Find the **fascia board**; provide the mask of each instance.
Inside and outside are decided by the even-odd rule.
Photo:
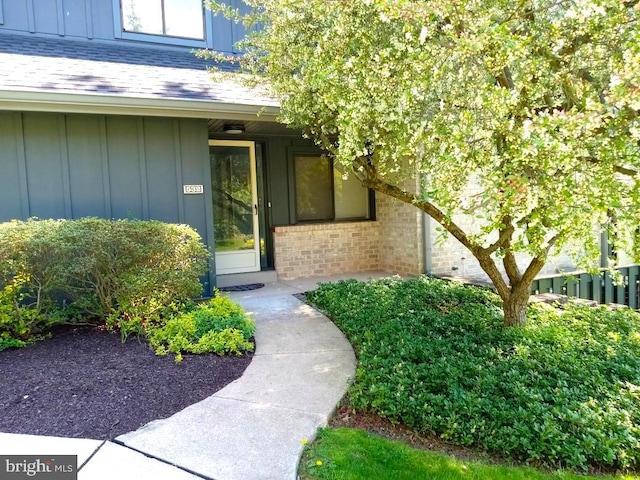
[[[154,116],[192,118],[222,118],[234,120],[275,121],[280,109],[275,104],[267,105],[254,105],[250,104],[191,99],[176,99],[120,96],[96,94],[85,94],[16,90],[0,90],[0,110],[103,114]]]

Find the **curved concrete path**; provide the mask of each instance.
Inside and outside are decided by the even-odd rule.
[[[256,320],[256,350],[254,358],[242,377],[203,401],[190,406],[169,418],[152,422],[140,429],[116,438],[117,442],[205,477],[217,480],[245,480],[252,479],[295,480],[304,437],[311,440],[319,426],[324,425],[338,402],[345,392],[355,367],[355,358],[350,345],[339,330],[326,317],[279,288],[258,293],[234,296]]]
[[[137,430],[116,438],[113,442],[0,433],[0,454],[40,455],[53,454],[78,454],[79,480],[112,479],[195,479],[202,478],[214,480],[295,480],[304,439],[313,440],[318,427],[325,426],[337,403],[344,394],[355,371],[355,358],[352,348],[338,328],[324,316],[295,298],[293,294],[314,288],[318,280],[329,281],[339,277],[270,284],[263,289],[229,295],[243,305],[256,320],[256,351],[253,359],[243,376],[205,400],[192,405],[168,418],[154,421]],[[370,273],[358,277],[369,278]]]

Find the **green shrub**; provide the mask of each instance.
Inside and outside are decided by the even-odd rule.
[[[365,283],[350,281],[324,285],[308,295],[309,300],[328,313],[353,344],[359,360],[355,380],[349,392],[350,404],[357,409],[370,410],[394,421],[401,421],[420,432],[435,433],[445,439],[464,445],[475,445],[533,463],[584,468],[591,464],[636,469],[640,464],[640,315],[628,309],[613,311],[572,305],[560,312],[544,304],[530,307],[527,326],[520,328],[504,328],[497,297],[488,291],[422,277],[412,281],[386,280]]]
[[[199,278],[206,272],[208,253],[196,231],[190,227],[153,221],[123,220],[114,221],[95,218],[85,218],[76,220],[42,220],[14,221],[0,224],[0,337],[6,345],[19,343],[45,330],[54,323],[74,321],[80,319],[119,328],[124,338],[132,332],[141,332],[150,324],[161,322],[174,303],[179,303],[201,294],[202,288]]]
[[[173,302],[186,300],[199,295],[203,291],[199,279],[206,271],[208,254],[197,232],[191,227],[154,221],[125,220],[111,221],[94,218],[65,222],[60,230],[60,243],[66,247],[61,252],[63,257],[76,259],[65,264],[64,276],[70,280],[65,283],[65,292],[90,313],[100,318],[105,318],[113,314],[122,316],[120,323],[127,322],[129,316],[144,322]]]
[[[240,355],[249,351],[253,351],[254,345],[250,340],[255,331],[255,324],[238,304],[216,292],[216,296],[208,302],[186,307],[184,311],[177,314],[163,325],[149,330],[149,340],[151,345],[159,355],[174,353],[177,361],[181,361],[183,352],[199,354],[201,353],[232,354]]]
[[[60,222],[53,220],[36,221],[30,220],[26,222],[14,221],[0,224],[0,349],[22,346],[46,332],[53,324],[63,319],[53,311],[58,307],[54,300],[55,294],[60,288],[62,279],[60,273],[61,264],[56,257],[56,235]]]

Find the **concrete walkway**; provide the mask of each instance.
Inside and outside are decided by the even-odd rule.
[[[78,455],[79,480],[123,479],[184,480],[202,478],[216,480],[295,480],[304,439],[312,441],[319,426],[325,425],[355,372],[355,358],[350,345],[340,331],[327,318],[295,298],[293,294],[313,289],[321,281],[335,281],[342,277],[335,276],[284,283],[270,284],[259,290],[228,294],[244,306],[256,321],[256,351],[253,359],[243,376],[205,400],[192,405],[168,418],[154,421],[137,430],[120,436],[113,441],[102,441],[0,433],[0,455]],[[354,275],[364,279],[381,274]]]

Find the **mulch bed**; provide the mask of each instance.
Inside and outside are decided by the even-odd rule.
[[[21,349],[13,349],[0,352],[0,428],[2,432],[99,439],[111,439],[119,435],[136,429],[153,420],[167,417],[211,395],[242,375],[253,356],[184,355],[184,360],[176,365],[173,355],[158,357],[141,338],[131,337],[123,344],[118,334],[83,327],[58,329],[51,338]]]

